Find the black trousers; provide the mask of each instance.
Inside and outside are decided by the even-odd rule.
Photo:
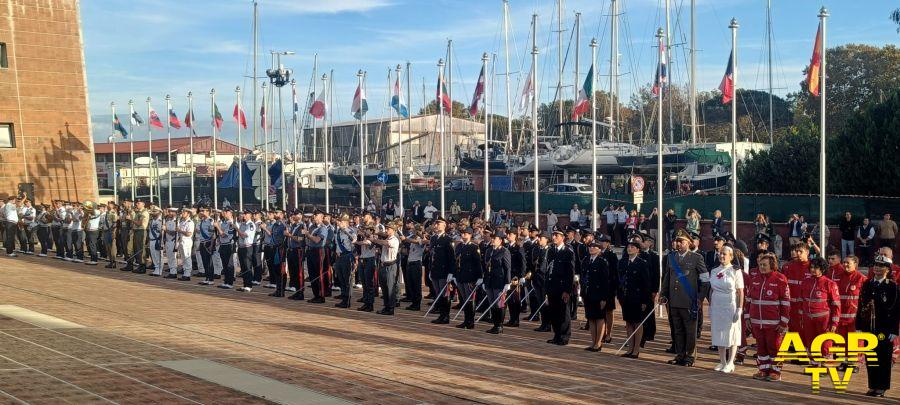
[[[303,285],[301,282],[302,273],[301,262],[302,260],[299,248],[289,248],[286,255],[289,280],[289,286],[294,288],[298,291],[303,291]]]
[[[263,245],[264,258],[268,272],[268,279],[270,283],[276,285],[276,292],[283,292],[285,287],[282,282],[283,278],[281,275],[281,263],[283,259],[281,256],[280,247],[272,245]]]
[[[5,237],[4,246],[6,250],[7,255],[13,254],[15,249],[16,238],[17,230],[17,224],[14,222],[4,222],[5,228]]]
[[[135,253],[130,250],[129,242],[128,244],[131,231],[130,229],[122,228],[118,231],[116,243],[118,243],[118,253],[123,256],[123,258],[127,259]]]
[[[373,256],[372,258],[359,258],[360,276],[363,287],[363,303],[369,306],[373,306],[378,285],[376,283],[376,260]]]
[[[219,245],[219,254],[223,267],[222,272],[222,276],[225,284],[229,285],[233,285],[235,280],[234,269],[234,264],[232,259],[234,244]],[[206,271],[205,276],[207,281],[213,282],[214,278],[214,273],[212,278],[209,277],[210,271]]]
[[[34,253],[34,247],[33,230],[28,228],[27,224],[25,228],[18,229],[18,236],[20,251]]]
[[[879,340],[875,350],[877,357],[877,364],[872,364],[867,361],[866,366],[868,377],[868,388],[878,390],[888,390],[890,387],[892,360],[893,344],[886,336]]]
[[[411,305],[420,306],[422,299],[422,261],[412,261],[407,263],[406,271],[404,279],[405,285],[407,289],[407,298],[411,300]]]
[[[545,298],[545,293],[543,285],[543,280],[540,280],[533,277],[531,281],[533,288],[528,297],[530,304],[530,312],[529,319],[541,319],[542,326],[546,324],[546,318],[544,315],[547,307],[545,304],[541,309],[541,306]],[[541,314],[537,317],[534,316],[538,309],[540,307]]]
[[[335,274],[334,275],[335,284],[341,289],[341,296],[345,301],[349,301],[351,297],[351,278],[353,271],[353,267],[355,259],[351,251],[339,256],[336,261],[334,267]]]
[[[46,255],[49,249],[52,244],[51,240],[50,229],[49,227],[39,226],[37,229],[37,234],[38,240],[41,246],[41,250],[40,253]]]
[[[656,319],[655,314],[650,316],[644,324],[643,323],[644,328],[641,341],[641,345],[647,341],[651,341],[655,340],[656,326]],[[646,317],[651,313],[655,313],[655,303],[651,302],[647,304],[647,309],[644,313],[644,317]]]
[[[550,319],[550,323],[554,333],[554,339],[565,342],[569,341],[571,333],[571,319],[568,304],[563,299],[562,294],[548,294],[548,314]],[[574,298],[574,296],[570,296],[570,300]]]
[[[254,279],[253,256],[254,249],[252,245],[251,246],[239,247],[238,252],[238,256],[241,269],[241,275],[244,287],[252,287],[253,277]],[[205,267],[205,269],[209,269],[209,267]],[[211,270],[207,270],[208,274]]]
[[[696,354],[696,343],[697,319],[692,319],[691,312],[689,308],[671,308],[670,306],[669,311],[676,356],[676,358],[686,361],[693,361]]]
[[[51,239],[50,244],[56,253],[56,257],[64,257],[64,250],[60,242],[60,227],[53,224],[50,228],[50,237]]]
[[[382,264],[379,270],[379,284],[382,291],[383,307],[384,311],[393,312],[397,299],[399,287],[399,280],[396,262],[391,262],[389,263],[382,263]]]
[[[99,257],[98,254],[99,231],[93,230],[91,231],[86,231],[85,234],[89,256],[91,262],[97,262]]]
[[[201,261],[204,267],[205,275],[205,280],[214,280],[214,269],[212,265],[212,259],[213,247],[211,241],[203,242],[199,242],[198,251],[200,253]]]
[[[325,292],[324,267],[323,263],[324,257],[324,248],[310,248],[307,252],[307,257],[308,275],[311,289],[315,298],[323,297]]]
[[[259,254],[261,251],[261,246],[258,244],[254,244],[252,247],[252,267],[253,281],[260,283],[262,279],[263,271],[263,264],[260,259]]]

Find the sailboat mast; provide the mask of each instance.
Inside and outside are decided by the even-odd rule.
[[[615,113],[617,104],[616,97],[616,87],[618,64],[618,7],[617,0],[611,0],[611,16],[612,20],[611,24],[610,71],[609,111],[609,129],[610,133],[609,138],[609,142],[618,141],[616,134],[616,115]]]
[[[769,129],[770,145],[774,144],[774,125],[773,102],[773,83],[772,60],[772,55],[773,51],[772,46],[772,7],[771,0],[767,0],[767,37],[768,59],[768,81],[769,103]]]
[[[456,170],[455,161],[453,152],[456,144],[453,134],[453,117],[452,113],[453,109],[452,88],[452,68],[453,64],[452,61],[453,57],[452,52],[452,40],[448,40],[447,51],[447,94],[450,101],[450,111],[448,111],[449,121],[448,120],[449,142],[449,149],[443,149],[447,147],[442,143],[442,150],[450,153],[450,172],[455,174]],[[442,179],[442,189],[444,183]]]
[[[564,106],[563,102],[562,89],[563,66],[562,37],[563,30],[562,26],[563,0],[557,0],[557,34],[558,44],[557,48],[558,58],[558,77],[557,90],[556,92],[559,104],[558,111],[558,124],[563,123],[563,110]],[[537,159],[537,155],[535,153],[535,159]]]
[[[253,145],[257,145],[257,107],[257,85],[256,83],[258,71],[258,2],[254,0],[253,5],[253,57],[252,78],[251,82],[253,106],[253,129],[252,131]]]
[[[697,133],[697,123],[696,108],[697,104],[696,91],[696,15],[695,10],[696,0],[691,0],[690,9],[690,29],[691,33],[690,44],[690,66],[690,116],[691,124],[690,128],[691,134],[691,139],[692,143],[696,144],[698,140]]]
[[[504,26],[505,60],[505,86],[506,96],[507,118],[507,153],[511,153],[512,149],[512,107],[510,83],[510,72],[509,41],[509,4],[508,0],[504,0]]]
[[[670,11],[670,0],[665,0],[665,15],[666,27],[665,34],[666,48],[668,51],[666,54],[667,61],[666,66],[668,67],[672,66],[671,62],[672,46],[671,42]],[[672,97],[668,97],[669,129],[669,143],[674,145],[674,130],[673,125],[672,102]]]
[[[537,90],[539,87],[536,82],[537,59],[538,51],[536,44],[537,14],[534,13],[532,23],[532,58],[531,81],[532,85],[531,116],[531,120],[533,144],[534,152],[533,150],[534,201],[534,225],[540,227],[539,192],[539,161],[537,117],[537,100],[538,94]]]
[[[576,11],[575,16],[575,57],[574,74],[573,89],[575,89],[575,99],[577,99],[579,77],[580,47],[580,21],[581,13]],[[579,132],[579,127],[576,125],[574,129],[576,136]]]

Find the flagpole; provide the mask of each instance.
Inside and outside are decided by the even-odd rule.
[[[388,105],[389,118],[388,123],[388,134],[386,144],[389,148],[392,143],[392,139],[393,109]],[[391,70],[389,67],[387,78],[387,87],[389,92],[392,92],[391,87]],[[389,149],[385,150],[384,168],[387,169],[388,168],[389,154]],[[387,185],[385,184],[385,190]],[[390,100],[390,97],[387,99]]]
[[[136,186],[134,147],[134,116],[135,112],[134,107],[134,103],[131,98],[128,103],[129,107],[129,130],[131,133],[132,137],[129,143],[130,151],[130,161],[131,183],[130,190],[131,188],[131,199],[133,202],[136,197]]]
[[[411,90],[411,63],[407,61],[406,64],[407,93],[407,127],[411,137],[412,130],[411,119],[412,119]],[[409,167],[413,169],[413,162],[412,155],[411,142],[408,146],[409,149],[407,155],[409,158]],[[401,200],[401,208],[404,206]],[[402,214],[405,216],[405,209]]]
[[[212,111],[212,152],[212,160],[213,196],[213,208],[218,209],[218,192],[217,188],[218,184],[217,173],[217,131],[218,129],[216,119],[216,113],[215,96],[216,92],[214,88],[210,92],[211,97]]]
[[[452,58],[453,57],[452,50],[452,40],[448,40],[447,61],[447,94],[450,101],[450,110],[448,113],[449,118],[448,127],[449,135],[448,139],[449,143],[449,148],[447,151],[450,155],[450,171],[453,175],[457,172],[455,170],[454,157],[455,145],[453,133],[453,118],[452,111],[453,107],[452,92],[452,65],[453,67]],[[442,212],[444,208],[444,203],[442,201]],[[443,179],[442,181],[442,191],[444,186]],[[444,145],[442,142],[442,150],[444,149]]]
[[[149,188],[149,202],[152,203],[153,201],[153,170],[152,165],[153,161],[152,148],[152,133],[150,115],[151,107],[150,105],[151,101],[151,97],[147,97],[146,101],[147,103],[147,117],[148,139],[148,156],[150,159],[149,177],[150,181],[148,182]],[[158,178],[156,180],[158,183]]]
[[[485,137],[483,153],[484,163],[484,177],[483,181],[484,197],[484,218],[486,222],[490,220],[489,204],[490,204],[489,194],[490,190],[489,175],[489,150],[490,140],[488,128],[489,124],[487,112],[487,93],[486,90],[484,94],[485,104],[484,120],[485,124]],[[482,72],[487,72],[488,54],[485,52],[482,57]]]
[[[242,114],[241,98],[240,96],[241,90],[238,85],[235,90],[236,104],[238,107],[237,132],[237,152],[239,157],[238,166],[238,207],[240,211],[243,211],[243,165],[242,142],[242,125],[240,121],[240,114]]]
[[[357,111],[359,123],[359,162],[360,206],[360,212],[365,212],[365,195],[364,184],[365,162],[365,148],[363,132],[363,117],[362,110],[362,83],[363,71],[360,69],[357,74],[358,82],[358,86],[357,91],[360,98],[359,110]]]
[[[298,168],[300,157],[298,153],[298,147],[299,143],[298,138],[298,131],[297,127],[298,113],[297,107],[298,102],[296,96],[296,80],[291,78],[292,100],[292,125],[293,147],[293,168],[292,172],[294,177],[293,192],[294,207],[295,209],[299,208],[299,199],[298,191],[299,187]]]
[[[599,228],[599,224],[597,192],[597,147],[596,102],[594,87],[596,83],[595,65],[596,63],[596,55],[598,43],[595,37],[590,42],[591,54],[591,94],[589,94],[591,106],[591,117],[592,123],[591,127],[592,145],[592,166],[591,171],[592,187],[591,230]]]
[[[172,111],[171,102],[171,98],[168,93],[165,97],[166,103],[167,121],[166,131],[167,129],[167,165],[168,187],[168,206],[173,207],[173,198],[172,194],[173,190],[172,179],[172,167],[171,144],[171,117]]]
[[[531,78],[534,91],[531,104],[532,114],[531,121],[533,133],[533,140],[534,188],[534,225],[540,227],[539,191],[539,159],[537,117],[537,100],[536,69],[538,50],[537,46],[533,46],[532,53],[532,78]],[[534,26],[532,39],[534,43],[537,26],[536,24]],[[535,14],[534,19],[536,23],[537,17]]]
[[[315,117],[313,120],[312,143],[312,155],[313,161],[318,161],[318,155],[317,151],[318,145],[318,140],[315,129],[317,125]],[[314,63],[312,81],[312,94],[315,96],[317,93],[317,82],[316,78],[318,77],[318,57],[317,52],[314,56]],[[326,170],[325,177],[328,178],[327,168]]]
[[[656,186],[657,200],[657,248],[659,252],[658,256],[660,269],[663,269],[663,248],[670,249],[670,246],[664,246],[660,242],[664,240],[663,236],[663,203],[665,183],[663,160],[663,123],[662,119],[663,103],[663,84],[662,80],[664,56],[662,49],[658,51],[657,75],[659,87],[657,97],[658,118],[657,123],[657,182]],[[657,31],[656,36],[658,45],[661,47],[665,46],[662,41],[663,35],[663,30],[660,26]]]
[[[446,144],[445,142],[444,121],[443,90],[443,73],[444,63],[443,59],[439,59],[438,63],[439,73],[438,94],[438,98],[437,102],[439,110],[440,132],[440,145],[441,145],[439,153],[440,163],[440,214],[442,218],[445,217],[445,157],[444,153]],[[452,100],[451,102],[451,109],[452,107]]]
[[[263,170],[264,188],[262,205],[265,210],[269,210],[269,194],[268,190],[271,183],[268,171],[269,169],[269,139],[271,132],[271,119],[267,119],[267,123],[266,128],[263,128]],[[273,110],[274,105],[273,95],[266,82],[263,82],[263,96],[266,100],[269,107],[266,112],[270,117],[274,118],[274,114],[270,114]]]
[[[187,95],[188,103],[188,116],[190,119],[189,143],[190,163],[189,167],[190,173],[190,202],[192,208],[195,204],[195,166],[194,161],[195,157],[194,152],[194,132],[195,118],[192,109],[193,103],[191,90]]]
[[[404,183],[403,156],[403,130],[402,126],[403,122],[403,118],[400,112],[402,104],[401,102],[401,89],[400,85],[401,69],[401,65],[397,63],[396,70],[398,104],[398,152],[398,164],[399,176],[398,203],[401,209],[401,218],[403,213]],[[409,115],[409,110],[407,107],[407,115]]]
[[[508,33],[509,29],[509,0],[503,0],[504,16],[504,34],[505,70],[505,86],[506,96],[507,118],[507,139],[506,152],[511,154],[512,148],[512,103],[510,86],[509,65],[509,37]]]
[[[322,120],[323,128],[323,143],[324,147],[323,154],[323,160],[325,168],[325,179],[326,183],[325,196],[325,211],[330,212],[330,176],[328,164],[329,164],[329,151],[328,124],[327,117],[323,116]],[[326,94],[325,99],[323,99],[323,104],[327,107],[329,94],[327,94],[328,84],[328,75],[323,73],[322,78],[323,85],[322,90]]]
[[[738,185],[737,176],[737,157],[736,153],[737,133],[737,103],[736,92],[738,84],[737,59],[737,30],[739,27],[737,20],[733,17],[729,26],[732,36],[732,62],[731,67],[732,73],[731,104],[732,135],[731,168],[731,208],[732,214],[731,233],[736,239],[737,235],[737,223],[738,219],[737,206],[737,189]]]
[[[285,173],[286,169],[285,162],[286,150],[284,140],[284,128],[285,124],[283,110],[283,97],[282,86],[278,86],[279,121],[279,146],[281,150],[281,158],[280,156],[281,166],[280,180],[281,182],[281,198],[282,196],[281,207],[282,211],[286,211],[287,207],[287,199],[286,190]],[[281,70],[281,66],[279,63],[279,70]]]
[[[829,15],[828,11],[825,7],[821,7],[819,15],[822,35],[821,46],[819,50],[821,61],[820,108],[820,176],[819,180],[820,194],[819,204],[820,216],[819,220],[820,224],[819,246],[823,249],[827,248],[826,243],[828,230],[826,220],[826,174],[827,170],[826,161],[826,65],[826,20]]]
[[[118,183],[116,161],[116,134],[115,136],[116,128],[115,122],[116,120],[116,113],[115,102],[111,102],[110,105],[112,111],[113,119],[113,123],[110,140],[113,149],[112,160],[113,165],[112,169],[113,175],[113,182],[114,200],[118,203],[119,198],[118,195]],[[121,121],[119,121],[119,125],[121,125]]]
[[[617,124],[615,120],[617,107],[616,92],[616,86],[618,62],[618,9],[617,0],[611,0],[611,34],[610,59],[611,63],[610,70],[609,113],[609,142],[618,142],[619,140],[617,136],[616,129]]]

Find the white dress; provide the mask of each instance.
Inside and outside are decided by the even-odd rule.
[[[710,277],[711,296],[709,309],[710,315],[712,345],[721,347],[735,346],[741,344],[741,323],[739,318],[737,322],[733,321],[736,308],[736,289],[744,289],[743,276],[740,271],[735,269],[730,265],[724,267],[720,265],[711,272]]]

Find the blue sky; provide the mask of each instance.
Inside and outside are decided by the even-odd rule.
[[[269,50],[289,50],[297,53],[281,61],[294,70],[299,94],[306,93],[312,72],[313,55],[318,53],[320,71],[334,69],[335,122],[351,119],[350,106],[359,68],[368,71],[368,99],[371,117],[387,116],[388,69],[410,61],[413,81],[411,110],[415,112],[423,105],[423,77],[427,99],[432,100],[437,72],[436,61],[445,56],[447,39],[453,39],[453,99],[469,103],[484,52],[497,54],[497,74],[503,73],[502,0],[260,0],[260,75],[270,64]],[[110,101],[117,103],[120,117],[132,98],[142,116],[146,116],[146,97],[153,97],[153,107],[163,116],[165,94],[172,94],[175,111],[183,117],[188,90],[195,94],[195,111],[200,127],[209,125],[209,90],[217,89],[217,103],[226,119],[226,138],[231,136],[234,126],[230,116],[235,100],[235,86],[250,90],[252,0],[92,0],[81,3],[90,104],[97,141],[109,135]],[[729,20],[735,16],[739,22],[739,88],[766,88],[765,0],[697,0],[698,90],[714,90],[722,77],[730,46]],[[530,67],[530,15],[539,14],[538,29],[540,100],[551,100],[557,79],[556,6],[553,0],[510,0],[510,64],[513,101],[521,90],[521,78]],[[821,1],[774,0],[775,93],[796,91],[810,56]],[[654,32],[664,21],[663,0],[620,0],[621,91],[625,98],[635,88],[651,81],[655,67]],[[859,42],[878,46],[896,42],[900,37],[888,15],[895,6],[878,0],[861,7],[859,2],[839,1],[829,5],[828,46]],[[609,74],[609,1],[565,0],[563,48],[568,47],[576,10],[582,13],[579,87],[590,65],[590,39],[595,36],[600,43],[597,61],[600,75]],[[671,0],[673,43],[688,43],[690,0]],[[677,85],[687,84],[687,46],[674,48],[670,80]],[[564,73],[564,97],[574,98],[574,48]],[[496,76],[494,109],[505,113],[505,92],[502,76]],[[242,100],[249,119],[252,115],[250,91],[245,91]],[[599,89],[608,89],[608,76],[600,76]],[[134,139],[146,138],[141,132]]]

